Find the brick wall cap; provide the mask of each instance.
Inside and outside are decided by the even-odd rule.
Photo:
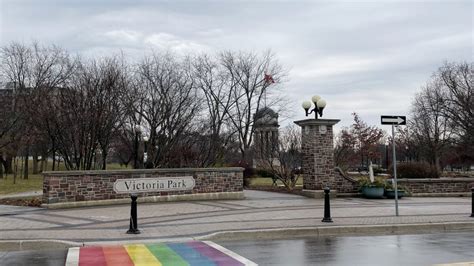
[[[105,174],[109,175],[116,174],[139,174],[162,173],[178,173],[211,172],[243,172],[245,168],[237,167],[226,167],[224,168],[169,168],[147,169],[138,169],[116,170],[98,170],[76,171],[53,171],[43,172],[43,176],[65,176],[88,175],[101,175]]]
[[[336,124],[341,121],[338,119],[304,119],[306,120],[302,120],[294,121],[294,123],[300,126],[315,125],[329,125],[331,126]]]

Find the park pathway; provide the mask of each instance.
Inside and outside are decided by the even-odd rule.
[[[83,243],[108,242],[186,240],[214,237],[235,237],[242,232],[250,232],[250,237],[261,237],[265,234],[270,234],[274,237],[294,236],[299,233],[330,234],[350,234],[360,232],[359,228],[365,228],[362,233],[369,233],[384,234],[397,233],[394,226],[407,226],[406,230],[413,233],[413,226],[421,225],[420,230],[474,229],[474,218],[469,217],[471,210],[471,198],[404,198],[400,200],[400,216],[394,216],[394,201],[385,199],[373,200],[358,198],[336,198],[331,200],[331,212],[334,223],[322,223],[324,203],[322,199],[314,199],[290,194],[245,190],[246,199],[242,200],[195,201],[177,202],[138,204],[138,226],[142,233],[138,235],[128,235],[130,205],[121,205],[48,210],[39,208],[0,206],[0,234],[2,240],[63,240]]]

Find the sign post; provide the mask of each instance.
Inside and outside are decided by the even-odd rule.
[[[398,203],[398,194],[397,181],[396,160],[395,136],[395,125],[406,125],[406,117],[404,116],[381,116],[381,124],[384,125],[391,125],[392,127],[392,131],[393,163],[393,171],[394,175],[393,184],[395,195],[395,206],[396,216],[399,216]]]

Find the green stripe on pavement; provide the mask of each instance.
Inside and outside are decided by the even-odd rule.
[[[155,257],[161,262],[163,266],[189,266],[191,265],[187,262],[180,256],[165,244],[148,244],[146,246]]]

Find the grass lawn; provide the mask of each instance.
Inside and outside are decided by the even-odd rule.
[[[42,186],[43,178],[42,174],[35,175],[31,174],[32,170],[32,163],[30,159],[29,166],[30,172],[29,179],[25,180],[26,179],[21,179],[18,173],[16,180],[16,184],[13,184],[13,175],[9,174],[2,179],[0,179],[0,195],[13,194],[22,192],[42,190]],[[133,169],[129,164],[129,167],[121,166],[118,164],[110,164],[106,166],[108,170]],[[59,171],[66,171],[64,164],[60,164]],[[49,163],[47,167],[47,171],[51,171],[51,164]],[[19,172],[23,171],[19,167]]]
[[[250,183],[250,187],[255,186],[255,187],[262,186],[267,186],[271,187],[273,183],[272,178],[253,177],[252,176]],[[303,185],[303,181],[301,176],[297,181],[296,185]],[[277,184],[283,186],[283,183],[279,180],[277,180]]]
[[[16,184],[13,184],[13,175],[9,174],[6,178],[0,179],[0,195],[10,194],[29,191],[33,191],[42,190],[42,185],[43,179],[42,175],[35,175],[29,174],[29,180],[21,179],[17,176],[16,180]]]

